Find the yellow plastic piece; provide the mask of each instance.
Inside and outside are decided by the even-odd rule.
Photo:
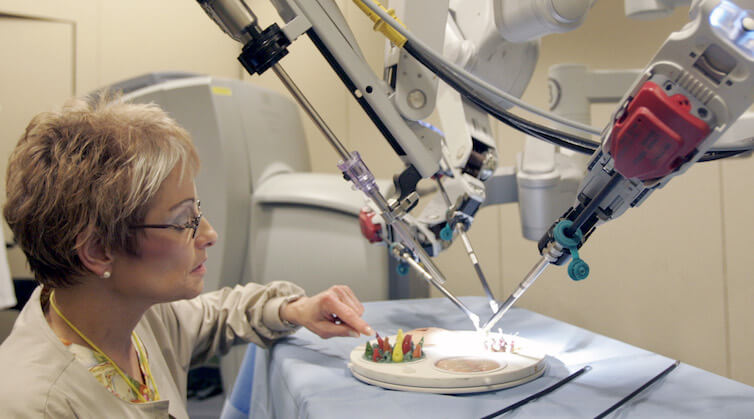
[[[392,357],[392,362],[403,362],[403,352],[402,348],[403,342],[404,337],[402,329],[399,329],[396,338],[396,342],[393,348]]]
[[[232,91],[230,88],[222,86],[212,86],[211,89],[212,93],[216,95],[225,96],[232,96]]]
[[[398,47],[402,47],[406,43],[407,39],[383,20],[380,16],[375,13],[360,0],[353,0],[356,5],[375,23],[373,29],[380,32],[389,39],[392,43]],[[375,4],[376,4],[402,26],[406,26],[396,17],[394,9],[387,9],[375,0]]]

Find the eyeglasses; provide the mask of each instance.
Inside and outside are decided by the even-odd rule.
[[[134,229],[147,228],[172,229],[182,231],[187,229],[191,229],[192,233],[191,238],[194,239],[203,216],[201,209],[200,201],[197,200],[196,207],[198,214],[197,216],[191,218],[191,220],[186,223],[181,225],[177,224],[154,224],[136,225],[130,226],[128,227]]]

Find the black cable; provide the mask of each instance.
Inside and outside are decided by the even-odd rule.
[[[483,110],[505,124],[519,131],[544,141],[584,154],[591,155],[596,151],[596,147],[585,146],[572,142],[570,138],[566,139],[549,132],[544,132],[536,127],[532,127],[530,124],[516,120],[516,118],[508,118],[487,104],[474,97],[466,97]]]
[[[546,132],[561,138],[567,139],[572,142],[589,148],[596,149],[601,143],[590,139],[572,135],[566,132],[553,128],[538,124],[530,120],[525,119],[497,106],[493,101],[474,94],[475,88],[469,85],[465,79],[459,76],[451,69],[442,69],[433,62],[424,58],[427,54],[416,48],[413,44],[408,45],[409,49],[416,55],[414,57],[434,72],[442,77],[447,82],[448,79],[452,80],[454,86],[458,87],[457,91],[469,99],[473,99],[484,100],[487,107],[493,110],[493,113],[499,115],[504,119],[513,120],[519,124],[528,126],[528,127],[537,131]]]
[[[498,120],[515,129],[540,139],[581,153],[592,154],[599,145],[599,143],[571,135],[524,119],[511,113],[496,108],[484,100],[474,95],[459,81],[440,69],[433,63],[425,59],[423,55],[416,51],[411,43],[407,42],[403,48],[422,64],[434,73],[455,90]]]
[[[579,370],[549,387],[517,402],[484,417],[481,419],[490,419],[498,416],[522,406],[552,392],[591,369],[591,367],[587,365]]]
[[[681,361],[677,360],[674,363],[640,387],[633,392],[616,403],[606,410],[595,417],[595,419],[599,419],[603,418],[618,408],[653,384],[655,382],[669,373],[679,365]]]
[[[439,77],[451,87],[467,99],[501,122],[519,131],[544,141],[584,154],[592,154],[600,146],[598,142],[572,135],[562,131],[539,124],[498,108],[488,103],[488,101],[477,96],[456,76],[452,75],[449,71],[441,69],[427,58],[409,41],[404,44],[403,49],[424,66]],[[752,151],[752,148],[742,148],[738,150],[714,151],[707,151],[697,162],[703,162],[712,161],[730,157]]]
[[[697,162],[705,162],[718,160],[743,154],[751,151],[752,150],[743,149],[742,150],[720,151],[709,151],[704,154]]]

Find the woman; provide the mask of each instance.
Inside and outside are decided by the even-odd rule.
[[[194,182],[200,163],[188,133],[156,106],[102,101],[95,105],[75,99],[57,113],[43,113],[32,120],[11,156],[8,171],[5,216],[41,287],[37,288],[19,316],[12,332],[0,348],[0,405],[4,417],[186,417],[186,389],[188,369],[228,350],[234,343],[251,342],[264,347],[304,326],[323,337],[371,335],[373,330],[360,318],[364,308],[348,287],[338,286],[308,298],[300,287],[282,281],[262,286],[254,283],[201,295],[208,247],[214,244],[218,236],[202,213]]]

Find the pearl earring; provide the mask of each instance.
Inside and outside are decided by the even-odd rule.
[[[111,274],[110,271],[105,271],[102,275],[101,277],[104,279],[106,279],[110,278]]]

